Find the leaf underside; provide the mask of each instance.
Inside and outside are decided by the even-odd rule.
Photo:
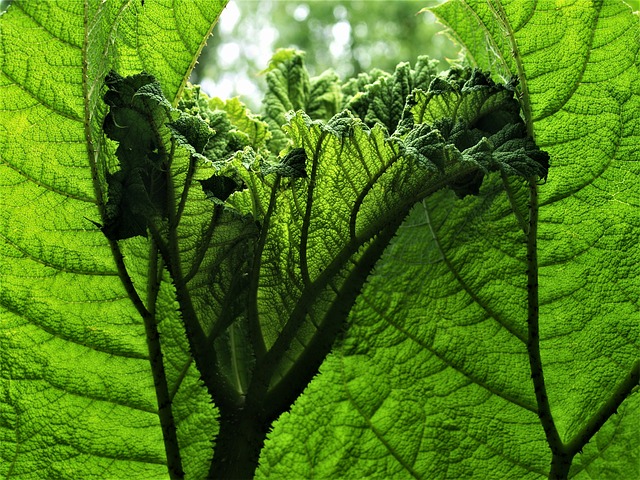
[[[0,476],[4,478],[167,478],[167,467],[142,319],[126,294],[107,237],[91,222],[104,223],[97,205],[107,190],[106,172],[114,172],[117,166],[101,131],[106,108],[102,100],[104,78],[112,68],[125,75],[146,70],[160,80],[167,98],[174,100],[185,83],[196,56],[226,2],[206,1],[173,5],[160,1],[141,3],[132,1],[48,2],[14,1],[0,19],[0,327],[0,399],[2,415],[0,439]],[[186,473],[196,479],[206,473],[215,427],[215,413],[189,359],[174,302],[164,283],[158,296],[159,323],[166,343],[165,358]],[[145,248],[133,239],[123,248],[128,255]],[[129,257],[139,270],[145,267]],[[136,284],[143,291],[148,282]]]
[[[450,190],[438,193],[416,206],[372,274],[350,316],[350,327],[341,349],[329,357],[303,397],[278,421],[263,453],[258,478],[280,478],[285,472],[297,478],[547,478],[551,456],[537,415],[526,350],[527,289],[525,235],[528,193],[519,182],[495,176],[483,182],[479,197],[466,197],[461,203]],[[504,6],[506,23],[494,22],[498,3],[450,1],[433,10],[468,50],[471,62],[507,77],[519,75],[518,93],[538,144],[552,156],[548,182],[540,187],[539,257],[541,350],[552,411],[563,441],[570,441],[627,375],[637,359],[640,343],[638,327],[638,234],[638,114],[638,20],[621,1],[589,7],[514,3]],[[572,478],[636,478],[638,469],[638,394],[632,394],[576,458],[570,474]]]
[[[388,73],[373,71],[343,85],[332,71],[310,78],[299,51],[278,52],[265,75],[269,89],[262,118],[251,115],[238,100],[210,99],[185,81],[226,1],[14,2],[0,20],[0,476],[8,478],[167,478],[167,459],[154,384],[158,374],[145,332],[150,317],[157,326],[181,461],[187,478],[205,478],[214,447],[219,406],[196,348],[214,351],[219,375],[235,400],[251,394],[261,382],[278,415],[306,385],[337,337],[337,347],[293,407],[276,422],[263,451],[257,478],[546,478],[551,455],[539,422],[527,356],[527,257],[528,178],[547,179],[540,188],[539,257],[541,350],[552,411],[563,441],[571,441],[638,359],[639,197],[637,185],[639,131],[638,20],[624,3],[614,1],[585,5],[527,4],[451,0],[433,10],[468,50],[470,62],[494,74],[494,81],[477,71],[456,69],[439,76],[432,61],[422,58]],[[632,479],[637,469],[639,394],[632,394],[574,461],[571,478]]]

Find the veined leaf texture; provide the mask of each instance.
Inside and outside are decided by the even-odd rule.
[[[548,479],[551,450],[542,427],[528,355],[532,264],[526,249],[530,245],[531,183],[537,190],[536,283],[540,354],[549,406],[562,443],[581,446],[567,478],[638,479],[640,398],[636,389],[639,351],[640,238],[638,17],[626,1],[518,2],[450,0],[432,10],[466,51],[469,67],[442,73],[426,58],[400,63],[394,73],[374,71],[342,83],[331,71],[311,78],[300,51],[277,52],[265,76],[269,87],[263,116],[251,114],[240,101],[209,98],[186,80],[226,1],[82,1],[36,2],[15,0],[0,18],[0,478],[213,478],[231,416],[243,410],[255,412],[266,439],[255,478]]]

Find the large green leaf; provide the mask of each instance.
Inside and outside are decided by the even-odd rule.
[[[246,135],[261,123],[237,112],[231,105],[209,100],[195,87],[180,104],[180,110],[171,107],[154,78],[145,72],[125,78],[112,71],[106,78],[105,101],[110,108],[103,125],[106,136],[117,143],[118,169],[107,172],[108,198],[103,233],[114,242],[150,235],[152,242],[145,251],[126,241],[125,257],[150,260],[132,279],[140,296],[144,294],[152,306],[162,289],[157,253],[169,271],[195,363],[220,412],[220,428],[210,474],[223,478],[244,477],[253,474],[266,428],[306,386],[329,351],[369,271],[415,202],[449,185],[460,197],[477,193],[485,175],[496,170],[505,175],[546,177],[548,156],[533,144],[519,115],[512,85],[497,85],[478,71],[456,70],[409,97],[411,85],[399,78],[398,119],[412,108],[432,115],[429,119],[439,130],[409,116],[391,137],[386,126],[371,119],[372,129],[347,111],[333,117],[328,123],[313,121],[302,112],[292,116],[284,129],[291,150],[278,161],[265,150],[267,137]],[[170,401],[154,376],[160,404]],[[140,262],[125,260],[128,271],[135,271]],[[374,91],[361,101],[377,99]],[[414,76],[408,64],[400,70]],[[225,178],[232,188],[220,188]],[[158,336],[147,327],[148,338]]]
[[[268,88],[264,100],[265,118],[270,127],[273,136],[270,147],[275,153],[286,145],[286,139],[281,128],[286,122],[286,116],[289,111],[304,110],[312,119],[322,119],[327,120],[340,111],[342,95],[337,76],[333,71],[327,71],[316,77],[310,77],[304,63],[304,52],[293,49],[281,49],[276,52],[271,60],[268,68],[264,71]]]
[[[325,332],[340,327],[339,318],[346,313],[370,268],[364,266],[378,258],[369,256],[393,233],[415,202],[448,186],[461,196],[477,192],[466,184],[468,178],[482,180],[485,172],[495,171],[527,177],[546,174],[545,158],[528,139],[511,89],[493,84],[477,71],[466,78],[453,77],[436,84],[440,90],[421,92],[425,97],[415,101],[416,106],[444,112],[451,130],[437,131],[425,124],[417,126],[406,135],[389,136],[383,123],[378,123],[371,129],[348,113],[338,115],[326,124],[315,122],[300,113],[291,118],[285,130],[296,148],[282,162],[300,160],[297,168],[279,166],[280,170],[297,172],[292,179],[272,188],[268,205],[257,208],[247,199],[256,192],[247,191],[236,194],[230,201],[242,209],[247,205],[265,230],[256,295],[255,315],[259,320],[269,365],[278,372],[272,383],[285,375],[291,366],[310,368],[309,359],[299,365],[310,345],[333,339]],[[442,103],[456,106],[459,113],[455,118],[440,107]],[[478,124],[493,132],[472,130],[469,126]],[[246,184],[256,184],[251,175],[247,174]],[[512,156],[503,155],[502,149],[510,150]],[[262,203],[268,203],[264,193]]]
[[[547,477],[552,456],[540,421],[527,353],[527,246],[529,189],[524,182],[495,176],[484,182],[480,197],[466,197],[461,204],[446,190],[417,205],[376,268],[351,314],[351,325],[341,349],[324,363],[321,373],[289,413],[278,422],[262,455],[260,478],[425,478],[530,479]],[[452,0],[434,10],[468,50],[472,62],[505,76],[518,75],[520,98],[528,128],[552,158],[548,182],[539,186],[538,264],[541,355],[550,406],[562,442],[579,442],[600,411],[615,400],[615,392],[621,385],[626,394],[637,379],[639,348],[640,235],[639,154],[640,91],[638,18],[624,2],[486,2]],[[637,430],[640,395],[635,392],[625,402],[575,458],[571,478],[638,479],[639,440]],[[421,109],[414,109],[418,121],[424,120]]]
[[[207,472],[215,426],[214,411],[190,360],[171,285],[162,281],[159,268],[148,263],[150,245],[142,238],[129,239],[117,248],[92,222],[102,223],[101,212],[107,199],[107,177],[117,169],[101,128],[106,109],[102,101],[104,79],[111,68],[125,74],[146,70],[160,80],[167,98],[176,103],[196,59],[226,1],[171,2],[167,1],[71,1],[59,2],[14,1],[0,20],[0,355],[2,422],[0,437],[0,474],[5,478],[166,478],[168,457],[181,453],[183,470],[192,478],[200,478]],[[172,411],[180,449],[169,446],[165,452],[160,418],[167,415],[167,407],[154,392],[164,377],[164,392],[174,400]],[[150,314],[143,318],[132,302],[133,284]],[[156,324],[162,332],[165,361],[158,355],[157,335],[152,336]],[[122,252],[134,284],[123,282]],[[148,280],[150,271],[159,275]]]
[[[527,134],[535,134],[553,154],[559,172],[542,189],[540,267],[542,354],[552,410],[562,439],[572,440],[621,383],[625,394],[635,377],[627,375],[637,353],[637,214],[637,192],[630,183],[637,155],[637,20],[613,3],[585,12],[542,7],[528,16],[525,6],[451,4],[473,9],[480,24],[467,24],[468,15],[449,22],[474,53],[473,34],[484,27],[505,78],[518,73],[526,124],[520,121],[511,82],[505,89],[476,72],[457,71],[436,80],[428,62],[399,67],[394,77],[374,71],[341,88],[331,72],[309,80],[296,52],[286,52],[272,71],[269,128],[236,101],[215,101],[186,86],[187,75],[224,2],[115,1],[75,2],[15,2],[0,20],[0,376],[0,474],[10,478],[154,478],[207,476],[217,424],[209,392],[222,413],[213,466],[252,455],[271,419],[288,407],[328,351],[374,262],[416,199],[431,196],[414,209],[358,301],[338,352],[327,360],[318,379],[273,432],[260,473],[277,478],[422,478],[536,478],[547,473],[549,456],[528,369],[527,342],[527,243],[531,245],[526,177],[546,177],[546,159]],[[546,57],[520,50],[532,36],[523,28],[561,14],[575,22],[594,21],[585,56],[581,81],[566,92],[554,83],[536,85],[536,74]],[[633,428],[640,402],[635,394],[588,444],[573,474],[618,478],[631,472],[639,447]],[[288,109],[305,106],[315,118],[329,119],[343,101],[354,110],[322,123]],[[578,55],[547,68],[578,68]],[[550,107],[546,87],[557,87],[558,106]],[[572,131],[577,114],[589,128]],[[613,40],[628,48],[618,55]],[[490,66],[476,51],[476,64]],[[585,272],[590,282],[575,282]]]

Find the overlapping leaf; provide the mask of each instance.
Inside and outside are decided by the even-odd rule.
[[[241,398],[254,376],[254,359],[264,360],[257,374],[270,380],[274,399],[293,395],[326,352],[371,268],[415,200],[431,195],[412,212],[357,304],[341,350],[324,365],[323,374],[274,432],[260,473],[278,478],[442,478],[538,478],[547,474],[547,449],[536,414],[526,357],[525,259],[523,245],[528,199],[520,176],[546,176],[546,159],[527,136],[532,133],[553,153],[555,171],[542,191],[541,258],[543,353],[554,415],[565,439],[577,432],[637,357],[637,181],[638,101],[637,22],[622,3],[608,2],[588,8],[545,6],[528,10],[517,4],[450,2],[439,10],[483,67],[499,65],[505,78],[517,74],[526,124],[521,123],[511,89],[498,86],[478,73],[436,79],[428,64],[400,67],[393,76],[376,71],[340,88],[334,73],[310,79],[297,53],[282,52],[269,72],[268,127],[235,101],[221,102],[187,89],[180,114],[173,109],[191,66],[224,2],[157,2],[15,2],[0,20],[0,281],[1,475],[29,478],[165,478],[167,457],[179,452],[186,475],[199,479],[206,474],[216,427],[213,408],[202,384],[211,378],[210,364],[196,371],[190,349],[213,351],[217,371]],[[637,452],[632,430],[637,394],[589,445],[574,474],[618,478],[629,473],[633,455],[624,460],[606,458],[624,442]],[[132,91],[111,91],[106,133],[119,147],[103,138],[102,82],[111,68],[124,75],[149,71]],[[164,449],[158,416],[170,400],[180,449]],[[330,119],[342,103],[353,109],[321,124],[300,113],[287,118],[289,109],[305,108],[312,118]],[[253,351],[256,323],[267,353]],[[540,38],[539,28],[552,20],[561,25]],[[159,377],[166,383],[164,398],[153,396]],[[161,345],[164,362],[149,352]],[[188,338],[181,323],[192,321]]]
[[[198,2],[202,8],[193,8],[183,3],[175,9],[166,2],[91,1],[87,2],[14,2],[0,20],[0,251],[0,366],[2,414],[0,475],[4,478],[165,478],[167,470],[144,324],[123,287],[109,241],[91,221],[103,223],[98,205],[107,199],[107,173],[118,169],[104,145],[102,123],[105,113],[102,85],[111,68],[124,75],[147,70],[161,80],[166,97],[174,100],[225,2]],[[183,468],[197,478],[207,466],[215,423],[208,399],[192,393],[199,376],[191,369],[178,380],[184,361],[165,365],[176,400],[174,409],[181,445],[190,450]],[[184,332],[175,329],[177,316],[164,292],[159,307],[164,311],[156,320],[161,322],[168,342],[184,343]],[[141,249],[123,245],[132,275],[147,264],[148,250],[142,258],[134,255]],[[205,436],[193,434],[194,425],[207,426]],[[135,283],[142,294],[151,286],[143,281]]]
[[[119,143],[116,152],[121,168],[108,176],[109,196],[105,234],[120,233],[112,225],[137,226],[114,239],[123,239],[150,234],[152,244],[135,255],[140,257],[149,256],[149,270],[140,272],[148,283],[161,276],[162,264],[153,255],[159,255],[170,274],[196,363],[206,381],[211,378],[210,363],[215,359],[239,395],[246,388],[252,363],[250,344],[246,342],[242,324],[253,244],[257,236],[257,229],[251,218],[245,218],[224,207],[224,199],[241,186],[226,169],[235,149],[251,141],[249,136],[233,128],[225,110],[211,109],[209,100],[196,89],[174,110],[163,96],[159,84],[146,73],[123,78],[112,72],[106,81],[108,88],[105,99],[110,107],[104,124],[107,135]],[[234,116],[245,127],[251,120],[240,112]],[[187,357],[183,370],[188,368],[190,361]]]
[[[413,70],[409,63],[400,63],[392,76],[378,72],[371,74],[363,74],[360,78],[348,82],[344,87],[345,92],[351,96],[345,106],[352,111],[367,124],[371,127],[378,123],[384,125],[390,134],[395,132],[404,116],[407,98],[415,88],[425,91],[429,88],[431,82],[436,76],[437,72],[436,68],[437,62],[425,57],[419,57]]]
[[[304,63],[304,53],[293,49],[282,49],[275,53],[269,66],[265,71],[267,83],[269,87],[264,99],[265,117],[273,136],[270,142],[270,148],[273,152],[277,152],[286,146],[286,139],[281,128],[286,122],[286,116],[290,111],[303,110],[313,119],[322,119],[327,120],[339,111],[342,103],[342,94],[337,77],[334,72],[328,71],[315,78],[310,77]]]
[[[234,195],[230,200],[240,211],[252,213],[266,231],[261,241],[260,276],[254,292],[258,301],[253,314],[258,319],[271,367],[277,372],[271,386],[289,384],[297,369],[308,368],[310,361],[306,356],[324,343],[325,352],[333,337],[326,332],[337,329],[375,260],[369,253],[381,249],[415,202],[447,186],[453,186],[460,195],[476,193],[461,187],[470,176],[481,182],[484,174],[495,170],[523,175],[546,175],[546,158],[528,143],[524,128],[518,129],[520,142],[508,144],[510,132],[518,125],[522,128],[512,90],[494,84],[476,72],[466,87],[459,90],[457,99],[443,98],[445,90],[429,91],[428,101],[437,105],[439,100],[460,106],[460,116],[451,118],[445,109],[440,119],[468,129],[457,134],[443,133],[425,124],[416,126],[405,135],[389,136],[384,124],[378,123],[371,129],[348,113],[338,115],[325,124],[312,120],[300,113],[292,117],[285,129],[293,144],[291,153],[284,158],[280,166],[263,169],[263,174],[273,170],[281,174],[292,170],[289,178],[266,180],[272,188],[259,190],[252,188]],[[472,132],[469,125],[486,125],[485,116],[489,116],[499,104],[498,110],[510,111],[516,115],[500,117],[492,127],[496,137],[489,141]],[[245,184],[260,184],[259,174],[246,172]],[[531,170],[517,172],[518,160],[528,164]],[[401,108],[401,112],[415,104],[411,96]],[[513,158],[501,157],[499,151],[512,150]],[[468,102],[478,106],[478,111],[463,107]],[[454,81],[441,80],[452,88]],[[472,152],[479,147],[483,152],[477,155]],[[486,101],[492,107],[480,108]],[[288,162],[298,165],[294,170]]]
[[[152,234],[148,251],[131,249],[127,257],[147,258],[147,289],[137,289],[154,311],[163,289],[161,258],[170,274],[194,360],[227,425],[243,407],[244,397],[261,421],[269,421],[284,410],[306,384],[329,351],[370,270],[414,203],[450,185],[460,197],[476,193],[485,173],[496,171],[527,176],[546,176],[547,159],[526,136],[510,86],[498,86],[476,71],[465,81],[457,78],[434,80],[422,99],[411,95],[411,85],[402,74],[391,91],[398,98],[406,94],[402,115],[412,107],[434,114],[436,128],[407,119],[402,129],[390,136],[386,126],[371,119],[373,129],[346,110],[326,123],[311,120],[304,112],[293,115],[284,130],[291,144],[289,153],[278,162],[260,156],[270,155],[263,145],[254,150],[241,130],[234,134],[225,110],[217,110],[196,90],[180,104],[186,114],[170,107],[154,78],[145,73],[124,78],[112,73],[107,77],[105,99],[110,109],[103,126],[107,135],[118,143],[119,170],[107,174],[109,200],[104,233],[115,241]],[[231,455],[220,443],[212,468],[228,468],[219,461]],[[232,194],[219,184],[225,178],[238,188],[248,186]],[[360,105],[378,104],[372,92]],[[441,103],[456,105],[456,115],[440,107]],[[249,119],[235,116],[235,121],[246,127]],[[260,235],[252,233],[253,219],[260,228]],[[136,262],[127,261],[130,271],[136,271]],[[221,429],[222,439],[235,432]],[[158,336],[146,326],[149,339]],[[255,435],[265,428],[257,422]],[[160,403],[170,402],[167,391]],[[234,209],[226,209],[223,196]],[[265,403],[254,408],[256,398]],[[412,73],[408,66],[400,71]]]
[[[262,457],[261,477],[276,478],[283,475],[282,465],[293,465],[296,478],[546,478],[549,472],[550,451],[539,422],[526,349],[527,328],[526,231],[528,193],[521,181],[492,177],[482,185],[480,197],[467,197],[461,202],[445,190],[417,206],[383,257],[354,308],[343,349],[324,364],[321,375],[275,429]],[[540,307],[543,364],[552,410],[564,441],[571,440],[628,374],[638,357],[638,204],[638,115],[638,62],[638,21],[623,2],[571,5],[452,1],[436,9],[483,68],[499,65],[504,76],[518,75],[525,116],[537,140],[552,155],[548,183],[540,187]],[[571,475],[576,478],[635,478],[637,474],[637,395],[632,395],[575,460]]]
[[[560,8],[549,13],[540,5],[534,12],[490,2],[486,4],[468,3],[485,26],[485,33],[512,74],[520,74],[522,101],[536,139],[552,155],[553,169],[548,183],[540,188],[541,200],[539,234],[542,346],[546,380],[551,384],[551,403],[558,413],[559,427],[565,439],[571,438],[628,372],[639,355],[637,295],[638,287],[637,257],[640,253],[636,240],[640,227],[638,209],[637,167],[638,151],[637,111],[640,105],[640,72],[637,56],[638,19],[624,2],[602,2],[590,8]],[[460,2],[452,2],[435,11],[447,22],[457,22]],[[471,35],[471,27],[461,23],[455,27],[462,40]],[[470,54],[482,58],[475,43],[469,40]],[[540,35],[540,24],[548,25],[545,35]],[[567,377],[567,361],[572,365],[573,374]],[[577,351],[566,345],[581,345]]]

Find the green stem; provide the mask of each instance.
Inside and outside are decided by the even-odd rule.
[[[153,379],[158,407],[158,414],[162,430],[168,471],[171,480],[176,480],[184,478],[184,474],[179,447],[175,422],[172,411],[172,403],[165,372],[159,334],[155,316],[155,305],[151,311],[147,309],[139,296],[127,271],[122,254],[116,241],[110,239],[110,245],[118,270],[120,278],[130,299],[143,320]],[[157,277],[157,272],[151,277],[155,283]],[[150,272],[154,267],[154,262],[150,261]],[[156,252],[155,256],[157,262],[157,250],[153,246],[151,250]]]
[[[539,295],[538,272],[537,242],[538,206],[538,196],[536,178],[529,179],[530,193],[529,218],[529,229],[527,239],[527,266],[528,312],[528,329],[527,348],[531,372],[537,404],[538,415],[553,456],[552,467],[552,472],[563,472],[563,464],[566,454],[552,415],[545,384],[540,348],[539,321]]]
[[[548,476],[549,480],[567,480],[570,469],[573,459],[574,455],[569,455],[562,453],[563,454],[553,455],[552,460],[550,471]]]
[[[242,399],[229,383],[224,375],[220,372],[215,351],[208,343],[207,338],[198,318],[192,303],[190,294],[184,281],[180,257],[177,231],[178,227],[177,214],[175,210],[176,202],[173,179],[170,168],[166,168],[167,190],[168,241],[166,245],[160,233],[150,221],[149,228],[160,249],[161,254],[173,281],[180,310],[191,352],[195,362],[209,393],[219,409],[231,408],[242,403]]]
[[[221,411],[219,422],[219,431],[216,441],[213,458],[207,479],[216,480],[253,480],[259,461],[260,453],[264,444],[269,427],[269,423],[262,418],[254,408],[248,407]]]
[[[148,277],[148,295],[149,315],[144,317],[145,330],[152,368],[160,421],[162,430],[167,458],[169,474],[171,479],[183,479],[184,475],[177,435],[177,431],[172,410],[172,397],[169,392],[168,384],[164,365],[159,332],[156,320],[156,313],[155,309],[161,278],[158,262],[158,251],[154,241],[150,246]]]
[[[530,182],[530,199],[529,228],[527,246],[528,274],[528,337],[527,346],[534,389],[536,397],[539,417],[552,453],[552,460],[548,479],[553,480],[567,480],[573,459],[616,411],[624,400],[640,382],[640,362],[635,362],[630,372],[609,398],[568,444],[564,444],[561,440],[552,416],[545,385],[540,349],[539,320],[537,239],[538,208],[537,187],[536,179],[532,178]]]
[[[387,226],[373,241],[344,282],[334,301],[325,314],[319,327],[294,364],[284,376],[269,390],[265,405],[265,415],[268,421],[275,421],[279,415],[292,405],[317,373],[322,363],[331,350],[335,340],[344,327],[345,322],[368,276],[403,221],[404,217],[400,215],[395,222]]]
[[[307,259],[307,253],[309,234],[309,230],[311,223],[311,218],[314,202],[313,197],[316,185],[318,168],[320,152],[322,151],[322,145],[328,133],[322,132],[317,141],[316,145],[311,147],[314,152],[311,171],[308,184],[307,197],[305,212],[301,230],[300,243],[300,268],[301,276],[305,286],[311,285]]]
[[[522,111],[529,136],[535,139],[535,134],[533,126],[531,103],[527,76],[524,70],[524,64],[522,60],[514,31],[509,21],[501,1],[489,0],[487,3],[493,14],[497,25],[501,27],[509,42],[512,56],[515,64],[519,82],[520,95],[518,95]],[[510,71],[509,65],[505,58],[502,58],[505,67]]]
[[[258,308],[258,292],[260,280],[260,272],[262,264],[262,254],[266,245],[266,241],[272,215],[275,210],[277,195],[280,185],[281,177],[277,176],[271,191],[270,198],[267,210],[263,218],[260,234],[254,252],[254,257],[252,263],[248,293],[248,300],[247,311],[250,340],[257,363],[267,354],[267,350],[261,330]]]
[[[640,381],[640,361],[636,361],[632,366],[630,372],[616,388],[611,396],[589,420],[586,424],[566,446],[566,450],[570,453],[574,455],[580,451],[600,429],[604,424],[618,409],[634,388],[638,386]]]

